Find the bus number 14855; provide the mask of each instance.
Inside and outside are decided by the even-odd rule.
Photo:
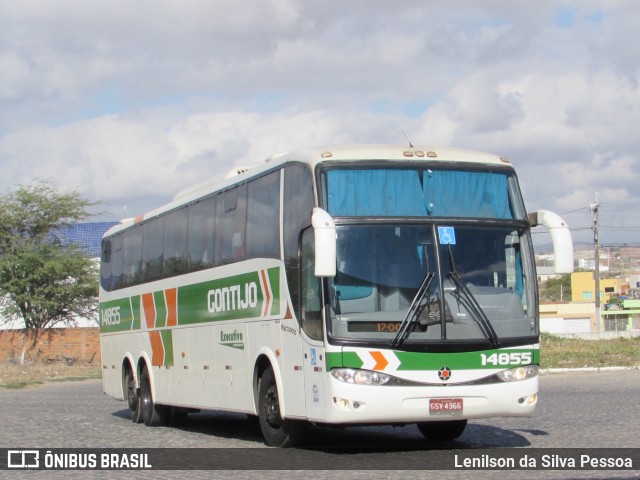
[[[520,365],[526,365],[532,362],[532,352],[504,352],[502,353],[494,353],[490,355],[481,354],[481,360],[482,366],[491,365],[499,366]]]

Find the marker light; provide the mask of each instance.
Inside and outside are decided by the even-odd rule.
[[[336,407],[339,409],[343,410],[348,408],[348,400],[342,398],[334,397],[333,396],[333,401]]]
[[[497,377],[501,380],[505,382],[521,381],[530,378],[534,377],[538,375],[538,365],[528,365],[502,371],[497,374]]]
[[[348,383],[363,385],[382,385],[388,382],[391,377],[388,375],[382,373],[365,370],[340,368],[336,368],[331,371],[331,375],[336,379]]]

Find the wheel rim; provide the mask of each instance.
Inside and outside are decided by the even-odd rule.
[[[267,423],[271,428],[275,429],[279,429],[282,424],[282,420],[279,411],[279,405],[277,392],[277,388],[273,385],[266,390],[265,395],[265,401],[264,408],[265,418]]]
[[[135,384],[133,377],[129,376],[128,380],[127,389],[127,398],[129,406],[132,410],[137,410],[137,401],[138,401],[136,393]]]

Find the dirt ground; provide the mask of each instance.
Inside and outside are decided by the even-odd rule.
[[[29,363],[21,364],[14,362],[0,362],[0,388],[19,388],[30,385],[36,385],[44,382],[51,381],[79,380],[89,378],[101,378],[101,369],[99,363],[88,364],[84,363],[77,363],[69,364],[64,361],[55,361],[57,362],[37,363]]]

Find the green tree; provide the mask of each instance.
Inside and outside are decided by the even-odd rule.
[[[59,234],[67,227],[90,217],[87,208],[95,204],[84,199],[76,192],[58,192],[47,182],[37,182],[0,196],[0,314],[0,321],[5,323],[17,318],[22,320],[26,329],[44,329],[59,325],[75,325],[78,317],[95,318],[97,307],[98,272],[96,264],[75,245],[63,245]]]

